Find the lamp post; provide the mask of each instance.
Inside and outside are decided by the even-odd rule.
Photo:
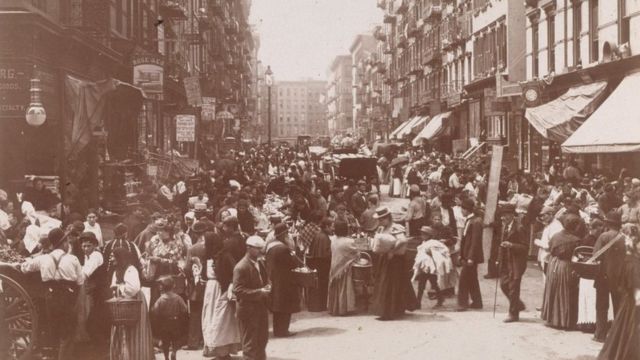
[[[270,150],[271,148],[271,88],[273,84],[273,80],[272,77],[273,73],[269,65],[267,68],[265,72],[265,82],[267,87],[268,93],[268,144]]]

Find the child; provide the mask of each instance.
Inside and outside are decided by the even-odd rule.
[[[186,336],[188,332],[188,312],[187,307],[183,299],[173,291],[174,285],[173,277],[165,276],[157,280],[160,287],[161,295],[155,303],[151,311],[152,329],[154,336],[161,340],[165,360],[169,360],[169,352],[171,348],[171,360],[175,360],[177,351],[185,344]]]

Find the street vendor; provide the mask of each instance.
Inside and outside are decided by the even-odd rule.
[[[84,283],[83,269],[77,257],[68,253],[69,247],[64,231],[58,227],[49,232],[48,237],[49,253],[39,255],[28,259],[18,267],[23,272],[40,272],[41,279],[46,287],[45,294],[45,305],[47,310],[49,333],[59,347],[58,354],[58,359],[72,359],[76,322],[75,305],[78,298],[78,287]]]

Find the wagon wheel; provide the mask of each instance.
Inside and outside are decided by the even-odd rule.
[[[8,351],[9,358],[14,359],[27,359],[31,357],[33,344],[36,338],[38,322],[37,311],[30,297],[24,288],[17,282],[11,278],[4,275],[0,274],[0,285],[1,290],[0,295],[0,351]],[[3,354],[0,354],[1,359]]]

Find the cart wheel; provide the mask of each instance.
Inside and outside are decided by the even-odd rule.
[[[6,354],[12,359],[30,359],[32,352],[32,348],[36,338],[36,331],[38,324],[38,319],[36,309],[30,297],[24,288],[17,282],[11,278],[4,275],[0,274],[0,321],[0,351],[4,352],[0,357],[1,358]]]

